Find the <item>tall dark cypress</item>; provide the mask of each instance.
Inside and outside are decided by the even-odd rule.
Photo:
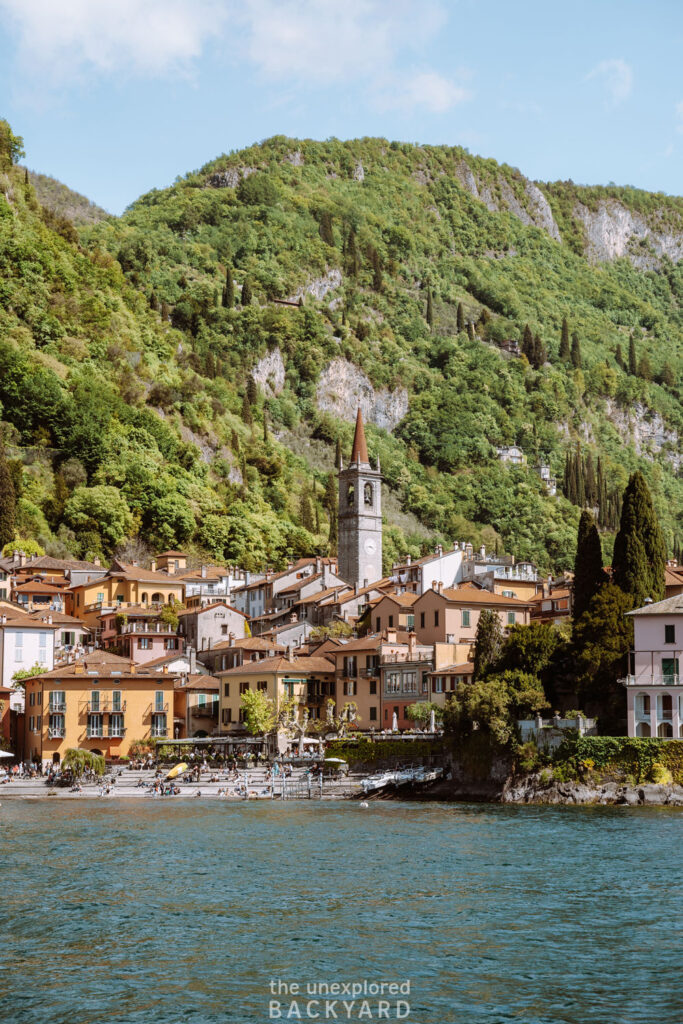
[[[562,323],[559,356],[560,360],[566,362],[570,362],[570,340],[568,323],[566,317],[564,317]]]
[[[4,449],[0,445],[0,549],[14,540],[16,524],[16,494],[9,466],[5,456]]]
[[[664,574],[666,562],[666,548],[647,484],[641,472],[632,474],[624,492],[619,530],[615,539],[612,563],[613,567],[613,581],[626,593],[632,596],[635,608],[642,606],[648,597],[656,601],[664,597]]]
[[[533,359],[534,343],[532,332],[528,324],[526,324],[524,328],[521,349],[522,353],[529,361],[531,363]]]
[[[580,343],[578,335],[574,332],[572,335],[571,356],[571,360],[572,366],[576,369],[582,369],[582,359]]]
[[[250,306],[252,299],[252,290],[251,285],[248,279],[246,279],[243,284],[241,294],[241,303],[243,307]]]
[[[227,266],[226,273],[226,277],[223,290],[222,299],[223,308],[233,308],[235,303],[235,293],[234,282],[231,268]]]
[[[615,360],[620,369],[625,370],[626,368],[622,351],[621,345],[617,344],[614,355],[615,355]]]
[[[629,342],[629,348],[628,371],[630,375],[635,376],[637,373],[637,356],[634,336],[631,334]]]
[[[600,539],[596,524],[591,513],[584,510],[581,514],[578,528],[573,587],[573,617],[576,622],[586,610],[591,600],[605,580],[602,564],[602,552]]]
[[[431,286],[428,286],[427,292],[426,320],[431,329],[433,325],[433,308],[432,293]]]
[[[457,329],[458,333],[465,331],[465,326],[464,311],[462,302],[459,302],[457,308]]]

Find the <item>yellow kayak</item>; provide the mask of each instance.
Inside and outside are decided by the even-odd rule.
[[[185,763],[180,763],[175,766],[168,772],[166,776],[166,780],[170,780],[176,778],[187,770],[189,766]]]

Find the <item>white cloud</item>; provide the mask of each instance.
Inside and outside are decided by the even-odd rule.
[[[436,114],[446,113],[455,106],[469,99],[472,95],[468,90],[436,72],[423,72],[396,79],[391,88],[384,88],[378,96],[377,105],[382,109],[399,109],[410,112],[419,107]]]
[[[25,68],[52,79],[67,79],[81,71],[122,72],[156,76],[185,69],[199,56],[207,39],[221,31],[226,12],[225,4],[217,0],[0,0],[0,10],[7,15],[18,36],[18,56]]]
[[[600,62],[586,75],[584,81],[597,80],[602,83],[606,96],[607,105],[613,107],[625,101],[631,93],[633,85],[633,72],[631,66],[622,59],[608,59]]]
[[[59,84],[79,78],[127,76],[160,77],[192,71],[210,40],[219,40],[225,54],[238,64],[246,61],[263,82],[287,90],[337,88],[363,90],[370,106],[444,113],[469,95],[460,85],[428,67],[410,74],[400,70],[413,64],[423,67],[428,47],[447,20],[447,6],[440,0],[347,0],[0,0],[0,8],[18,37],[17,55],[26,80]]]

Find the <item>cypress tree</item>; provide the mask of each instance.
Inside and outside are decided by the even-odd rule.
[[[428,285],[427,290],[426,320],[431,330],[433,324],[433,311],[432,294],[431,287]]]
[[[591,512],[583,511],[580,518],[577,537],[577,545],[574,569],[573,598],[573,617],[576,622],[587,609],[591,600],[605,580],[602,564],[602,550],[598,531]]]
[[[320,532],[320,509],[319,505],[317,501],[314,502],[315,514],[315,533],[317,536]]]
[[[484,609],[480,615],[476,631],[474,661],[474,676],[476,680],[483,677],[493,668],[500,657],[504,640],[502,627],[498,613],[489,609]]]
[[[339,469],[341,464],[342,456],[342,447],[341,438],[338,437],[336,441],[335,454],[335,470]]]
[[[570,361],[570,343],[568,322],[565,316],[562,322],[561,337],[559,353],[559,357],[561,361],[568,362]]]
[[[674,371],[669,362],[665,362],[661,374],[661,383],[670,388],[674,388],[676,385],[676,377]]]
[[[250,283],[248,279],[245,279],[242,287],[241,296],[241,305],[245,307],[250,305],[252,300],[252,291]]]
[[[571,357],[571,364],[576,369],[582,369],[582,360],[579,336],[575,332],[572,334]]]
[[[617,364],[622,371],[625,371],[626,368],[622,351],[621,345],[617,344],[615,351],[615,360]]]
[[[588,506],[593,507],[597,504],[597,483],[595,475],[595,471],[592,454],[588,452],[585,461],[584,467],[585,495],[586,502]]]
[[[246,426],[252,426],[253,420],[251,409],[251,405],[248,398],[246,392],[243,398],[242,413],[242,419]]]
[[[468,336],[471,341],[475,341],[475,332],[474,325],[472,321],[468,322],[467,330]]]
[[[465,326],[464,311],[462,302],[459,302],[457,308],[457,329],[458,333],[465,331]]]
[[[637,376],[646,381],[651,381],[653,376],[651,364],[647,353],[643,353],[643,354],[638,362],[638,367]]]
[[[303,528],[312,533],[314,529],[313,515],[309,495],[305,489],[300,496],[300,521]]]
[[[329,247],[334,247],[334,241],[332,215],[327,210],[320,212],[319,228],[319,232],[322,239]]]
[[[234,281],[231,268],[227,266],[226,271],[226,277],[223,290],[222,301],[223,307],[228,308],[233,308],[235,304],[235,290]]]
[[[268,414],[266,409],[264,409],[263,418],[263,439],[264,443],[267,443],[269,439],[268,426]]]
[[[240,459],[240,473],[241,471],[243,489],[248,490],[247,466],[245,453],[242,451]]]
[[[625,593],[631,596],[635,607],[641,607],[648,597],[656,601],[664,597],[664,574],[666,562],[666,548],[647,484],[641,472],[637,471],[631,476],[623,496],[619,530],[615,539],[613,558],[613,581]]]
[[[630,375],[635,376],[637,373],[637,356],[634,336],[631,334],[629,341],[629,348],[628,371]]]
[[[246,389],[246,396],[251,406],[256,405],[258,393],[256,382],[252,374],[248,375]]]
[[[14,540],[16,524],[16,494],[9,466],[5,456],[4,450],[0,445],[0,550],[7,544]]]
[[[377,292],[381,292],[383,283],[383,276],[380,257],[378,251],[373,247],[371,251],[371,262],[373,270],[373,289]]]

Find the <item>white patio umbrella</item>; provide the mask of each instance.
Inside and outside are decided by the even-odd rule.
[[[430,714],[430,732],[434,734],[436,730],[435,717],[435,712],[433,708]]]
[[[15,755],[11,752],[0,750],[0,759],[4,758],[7,759],[14,759]]]
[[[392,731],[394,732],[398,731],[398,717],[396,713],[396,712],[393,713],[392,724]]]

